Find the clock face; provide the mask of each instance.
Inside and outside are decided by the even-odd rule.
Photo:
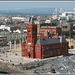
[[[28,45],[31,45],[31,43],[28,43]]]

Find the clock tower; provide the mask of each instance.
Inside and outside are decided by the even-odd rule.
[[[27,43],[35,44],[37,40],[37,26],[38,25],[34,24],[29,25],[28,23],[27,28]]]
[[[35,46],[37,39],[37,26],[38,25],[34,24],[34,22],[33,18],[30,17],[29,25],[28,23],[27,26],[27,34],[26,39],[27,41],[26,46],[27,46],[25,50],[26,53],[25,54],[26,58],[27,57],[35,58]]]

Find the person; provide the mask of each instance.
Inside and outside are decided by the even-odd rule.
[[[68,73],[68,70],[67,71]]]
[[[34,70],[34,73],[36,73],[36,70]]]

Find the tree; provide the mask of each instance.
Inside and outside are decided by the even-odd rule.
[[[19,43],[19,39],[16,39],[16,42]]]
[[[66,20],[66,18],[62,19],[65,20]]]
[[[73,35],[73,39],[75,39],[75,35]]]
[[[65,31],[64,30],[63,35],[69,36],[69,31]]]
[[[56,73],[54,68],[52,69],[51,70],[52,73]]]
[[[22,43],[22,38],[20,38],[20,39]]]
[[[70,49],[69,45],[68,48],[69,49]]]
[[[73,31],[73,35],[75,35],[75,31]]]
[[[71,49],[75,48],[73,47],[75,46],[71,45]]]

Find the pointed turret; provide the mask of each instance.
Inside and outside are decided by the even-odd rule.
[[[49,37],[47,38],[51,37],[51,35],[49,31],[47,29],[44,34],[44,37]]]
[[[34,24],[35,24],[33,18],[34,17],[30,17],[29,21],[29,25]]]

